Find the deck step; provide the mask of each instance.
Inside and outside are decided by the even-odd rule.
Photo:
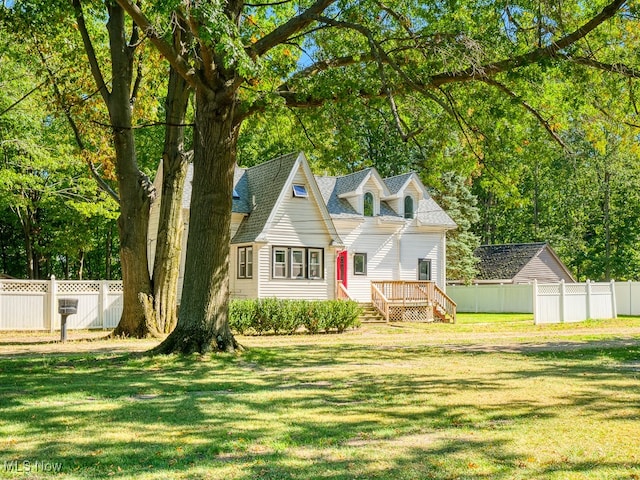
[[[384,318],[376,308],[370,303],[360,303],[360,305],[362,312],[359,317],[360,321],[363,323],[376,323],[385,322]]]

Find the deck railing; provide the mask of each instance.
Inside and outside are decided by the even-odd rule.
[[[352,297],[349,295],[348,291],[344,285],[340,280],[337,285],[336,298],[340,300],[352,300]]]
[[[371,295],[372,303],[376,308],[383,316],[386,322],[390,321],[389,320],[389,300],[381,290],[379,289],[377,285],[372,282],[371,287]]]
[[[385,316],[385,320],[389,322],[390,312],[390,307],[394,309],[394,317],[403,317],[405,311],[411,309],[414,313],[421,309],[433,314],[444,321],[455,322],[456,310],[456,304],[433,281],[371,281],[371,296],[373,305]],[[419,317],[418,312],[414,316]]]
[[[438,286],[434,284],[434,301],[441,309],[439,312],[437,308],[434,311],[435,314],[445,321],[449,321],[452,323],[456,323],[456,314],[457,304],[442,290]]]

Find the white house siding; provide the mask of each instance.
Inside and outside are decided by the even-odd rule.
[[[428,230],[408,224],[389,223],[380,225],[375,217],[361,222],[339,219],[333,219],[348,252],[348,272],[347,281],[349,294],[359,302],[369,302],[371,293],[371,280],[402,280],[413,281],[417,280],[418,259],[431,259],[432,280],[442,287],[445,282],[445,259],[443,233]],[[367,275],[354,275],[353,260],[355,253],[367,253]]]
[[[569,277],[553,255],[548,250],[544,249],[534,258],[513,278],[513,283],[527,283],[535,279],[540,283],[555,283],[563,280],[566,282],[573,282],[573,279]]]
[[[152,273],[153,269],[154,259],[157,241],[159,223],[160,203],[159,196],[158,199],[152,203],[150,210],[147,245],[148,267],[150,274]]]
[[[418,280],[418,259],[427,259],[431,260],[431,279],[440,285],[443,285],[442,278],[442,266],[441,259],[443,255],[441,251],[442,241],[442,234],[438,232],[426,232],[415,229],[409,229],[400,236],[400,271],[398,279],[410,281]]]
[[[291,188],[287,188],[284,198],[274,216],[271,224],[266,226],[267,234],[267,243],[260,248],[258,256],[259,280],[259,287],[257,296],[262,297],[321,299],[329,299],[334,297],[335,273],[335,250],[329,246],[331,239],[317,203],[323,200],[313,198],[313,192],[303,171],[299,169],[294,178],[293,183],[306,185],[309,198],[294,197]],[[273,246],[320,248],[324,250],[324,276],[322,280],[273,279],[271,275],[272,250]]]
[[[258,295],[258,274],[257,270],[258,250],[259,246],[255,244],[235,244],[231,246],[230,273],[230,293],[232,298],[256,298]],[[249,279],[241,279],[237,277],[237,271],[238,267],[237,258],[238,247],[246,247],[249,246],[253,247],[253,276]]]
[[[404,226],[400,224],[379,224],[379,219],[375,218],[365,218],[361,223],[336,219],[334,222],[348,252],[347,282],[349,294],[356,300],[362,302],[370,302],[371,294],[370,281],[375,280],[387,280],[398,279],[400,260],[396,233]],[[367,253],[367,275],[354,275],[353,264],[354,253]]]

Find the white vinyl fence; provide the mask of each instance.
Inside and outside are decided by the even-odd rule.
[[[534,323],[540,324],[582,321],[591,318],[615,318],[617,313],[634,314],[618,309],[617,302],[618,285],[613,282],[607,283],[571,283],[539,284],[535,282],[531,284],[476,285],[466,286],[447,286],[447,293],[457,304],[457,312],[518,313],[534,313]],[[624,296],[627,305],[632,305],[633,301]],[[640,314],[640,301],[636,301],[639,311],[635,314]],[[631,288],[627,288],[628,295],[633,295]],[[635,291],[640,293],[640,283]]]
[[[635,282],[630,281],[626,282],[615,282],[615,290],[617,310],[619,315],[636,315],[640,316],[640,282]]]
[[[122,281],[58,281],[53,276],[50,280],[0,280],[0,330],[45,330],[52,331],[60,329],[60,316],[58,312],[58,298],[78,298],[78,313],[67,317],[67,329],[111,329],[117,327],[122,311]]]

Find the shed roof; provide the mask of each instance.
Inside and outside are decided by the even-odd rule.
[[[493,245],[483,245],[479,247],[474,251],[474,255],[479,259],[477,280],[484,280],[512,279],[536,256],[548,245],[543,242],[536,243],[505,244]]]

